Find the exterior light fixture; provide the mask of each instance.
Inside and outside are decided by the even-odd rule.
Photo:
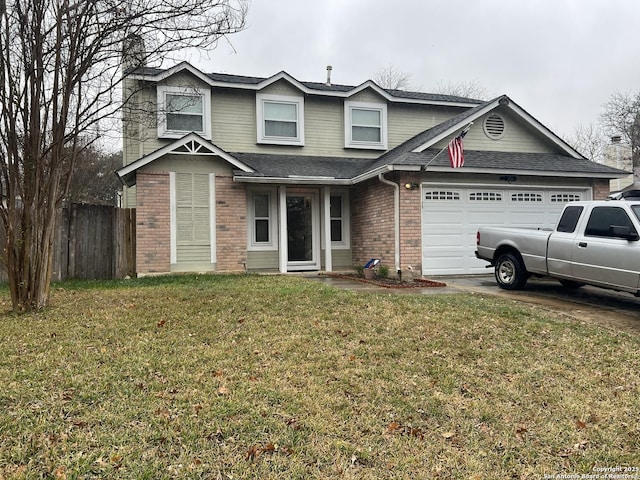
[[[419,186],[417,183],[413,182],[409,183],[405,183],[404,186],[406,189],[410,190],[414,190],[418,188]]]

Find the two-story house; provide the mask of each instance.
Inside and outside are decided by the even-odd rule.
[[[476,228],[487,223],[550,228],[566,201],[607,197],[610,179],[624,177],[625,172],[589,161],[505,95],[485,102],[459,97],[383,89],[370,80],[356,86],[301,81],[282,71],[266,79],[204,72],[187,63],[164,69],[145,67],[129,72],[125,82],[124,139],[124,166],[116,173],[127,187],[125,205],[137,208],[137,270],[139,274],[194,271],[345,271],[376,257],[393,271],[408,270],[426,275],[486,272],[485,263],[474,258]],[[471,128],[464,138],[464,167],[452,169],[445,146],[473,121]]]

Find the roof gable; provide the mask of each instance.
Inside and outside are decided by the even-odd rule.
[[[229,163],[237,169],[244,172],[251,173],[253,169],[230,154],[195,133],[190,133],[179,139],[166,145],[147,155],[117,170],[116,173],[123,184],[129,187],[135,185],[135,177],[138,170],[143,167],[168,154],[211,156],[216,156],[221,158]]]
[[[566,154],[574,158],[586,158],[571,146],[510,99],[507,95],[502,95],[448,120],[410,139],[411,151],[417,153],[425,151],[441,141],[452,137],[468,124],[477,120],[500,107],[507,109],[516,117],[529,126],[536,132]]]

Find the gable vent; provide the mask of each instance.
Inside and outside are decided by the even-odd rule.
[[[505,124],[504,120],[500,115],[496,114],[492,114],[485,118],[484,124],[484,128],[485,132],[488,137],[493,139],[497,139],[501,138],[504,134],[505,130]]]

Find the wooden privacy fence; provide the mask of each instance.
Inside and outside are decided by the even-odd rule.
[[[61,211],[58,223],[54,248],[53,280],[80,279],[117,279],[135,275],[135,209],[124,209],[99,205],[73,204]],[[8,281],[5,265],[0,266],[0,281]]]

